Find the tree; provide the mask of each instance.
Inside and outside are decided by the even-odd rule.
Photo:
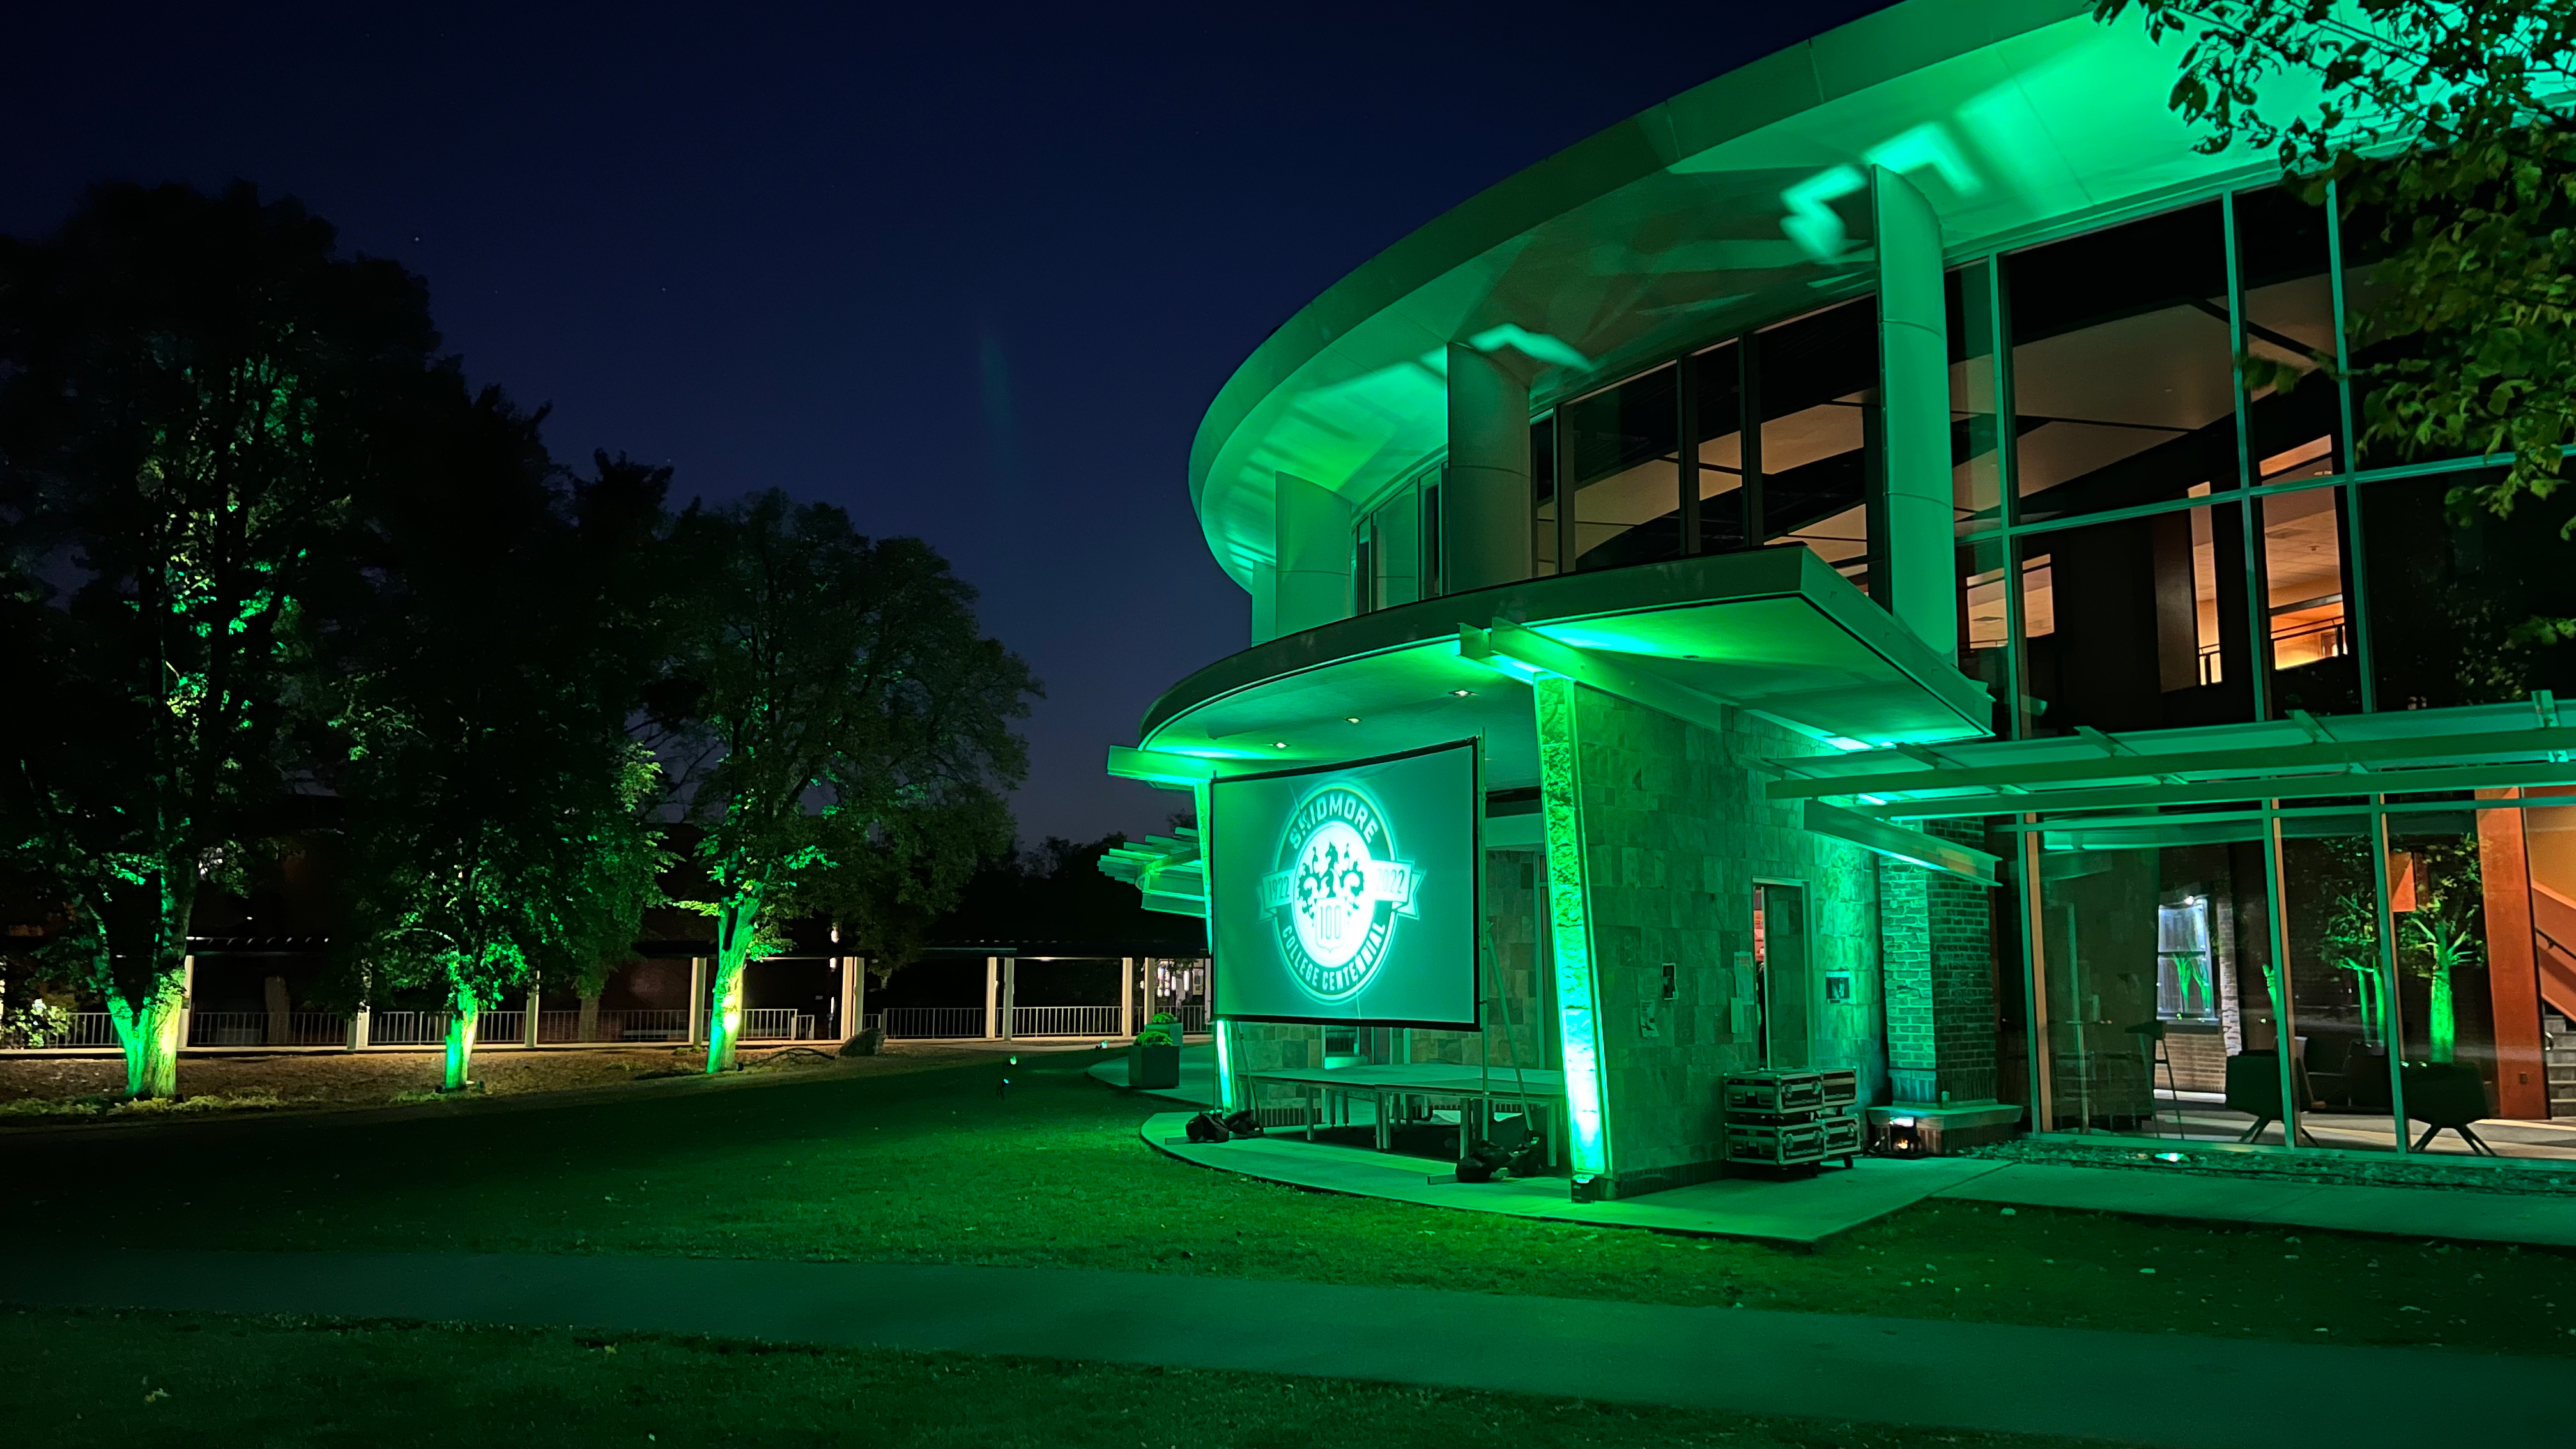
[[[776,490],[726,509],[690,508],[676,529],[693,589],[680,607],[678,662],[659,712],[694,765],[680,792],[703,831],[698,850],[710,878],[718,955],[707,1070],[729,1069],[743,1020],[742,979],[764,915],[782,910],[800,891],[851,890],[870,856],[881,874],[921,861],[954,831],[990,831],[1000,819],[999,797],[1025,774],[1025,745],[1008,727],[1040,689],[1023,662],[981,632],[972,610],[974,592],[920,539],[867,539],[838,507],[794,504]]]
[[[54,238],[0,242],[0,523],[19,640],[43,707],[9,709],[13,772],[0,799],[0,852],[68,906],[81,986],[104,996],[123,1045],[132,1094],[174,1095],[184,959],[196,896],[266,830],[293,784],[286,749],[308,578],[339,547],[352,495],[380,461],[377,428],[387,408],[417,388],[436,344],[421,282],[388,261],[340,257],[332,228],[291,201],[263,202],[246,183],[211,197],[183,187],[101,186]]]
[[[480,1013],[542,977],[580,979],[631,948],[665,856],[644,816],[659,798],[659,768],[628,730],[660,650],[652,564],[669,472],[600,457],[594,480],[565,480],[539,443],[540,418],[518,414],[494,389],[472,398],[451,372],[440,379],[384,482],[367,501],[364,576],[344,612],[332,672],[348,764],[331,775],[347,806],[356,884],[343,955],[365,990],[435,986],[448,1004],[444,1088],[467,1087]]]
[[[2170,105],[2205,131],[2199,149],[2211,155],[2238,146],[2271,151],[2316,202],[2333,190],[2346,217],[2369,217],[2389,250],[2372,277],[2376,300],[2347,324],[2364,352],[2353,379],[2363,390],[2367,436],[2418,456],[2510,455],[2505,472],[2455,487],[2450,502],[2509,515],[2521,497],[2547,498],[2561,484],[2564,453],[2576,421],[2576,131],[2576,0],[2097,0],[2096,16],[2107,23],[2136,8],[2150,37],[2186,40]],[[2280,361],[2247,357],[2248,382],[2291,386],[2300,369]],[[2576,622],[2533,621],[2543,637],[2576,637]]]

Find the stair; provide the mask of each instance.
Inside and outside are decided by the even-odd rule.
[[[2576,1032],[2565,1017],[2551,1015],[2545,1018],[2543,1042],[2543,1063],[2546,1074],[2550,1116],[2554,1119],[2576,1119]]]

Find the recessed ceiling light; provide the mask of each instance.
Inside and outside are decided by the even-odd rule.
[[[1344,717],[1347,723],[1357,724],[1361,722],[1361,718],[1356,716]]]
[[[1274,742],[1274,748],[1279,749],[1284,749],[1288,748],[1287,742]]]
[[[1474,691],[1464,688],[1459,688],[1450,692],[1453,697],[1463,698],[1472,696]]]

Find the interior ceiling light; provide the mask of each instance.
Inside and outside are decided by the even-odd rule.
[[[1463,698],[1472,696],[1474,691],[1464,688],[1459,688],[1450,692],[1453,697]]]
[[[1279,742],[1274,742],[1274,748],[1279,749],[1284,749],[1288,748],[1287,742],[1281,741]]]
[[[1354,724],[1361,723],[1361,718],[1356,716],[1345,717],[1346,722]]]

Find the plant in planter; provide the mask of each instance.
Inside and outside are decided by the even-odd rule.
[[[1129,1085],[1133,1088],[1150,1089],[1170,1088],[1179,1086],[1179,1056],[1181,1043],[1176,1018],[1169,1013],[1158,1013],[1136,1034],[1130,1053]]]

